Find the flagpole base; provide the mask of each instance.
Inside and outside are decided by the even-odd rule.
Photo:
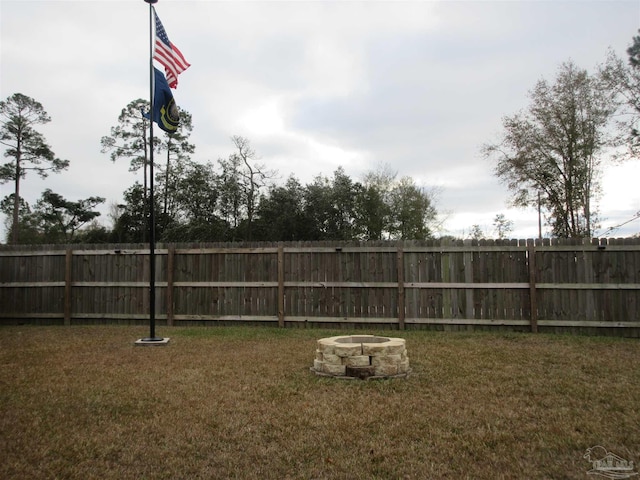
[[[164,346],[168,345],[170,338],[166,337],[144,337],[135,341],[135,346]]]

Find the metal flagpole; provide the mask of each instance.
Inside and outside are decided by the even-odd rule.
[[[155,324],[155,226],[154,199],[154,138],[153,134],[154,90],[154,80],[155,76],[153,62],[154,34],[154,15],[153,4],[157,3],[157,0],[144,0],[149,6],[149,34],[150,48],[149,63],[150,107],[149,114],[150,124],[149,133],[150,137],[149,172],[149,241],[150,259],[149,274],[150,278],[149,283],[149,324],[150,328],[149,337],[142,339],[135,343],[142,344],[164,344],[169,340],[161,337],[156,337]]]

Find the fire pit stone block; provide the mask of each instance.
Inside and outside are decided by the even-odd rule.
[[[362,367],[371,365],[371,360],[369,356],[365,355],[356,355],[358,356],[344,357],[345,365],[355,367]]]

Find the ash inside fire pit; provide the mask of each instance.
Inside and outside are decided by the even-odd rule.
[[[404,339],[367,335],[356,335],[352,336],[341,336],[318,339],[316,355],[312,369],[318,375],[352,379],[354,378],[365,379],[404,377],[410,373],[409,360]]]

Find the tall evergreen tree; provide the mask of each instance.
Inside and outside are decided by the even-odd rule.
[[[11,243],[19,243],[20,188],[22,179],[26,176],[28,171],[34,171],[42,178],[46,178],[50,172],[56,173],[68,168],[69,161],[56,158],[54,153],[46,142],[44,136],[35,129],[36,126],[49,123],[51,119],[41,104],[34,99],[17,92],[0,103],[0,142],[5,148],[4,157],[10,160],[0,166],[0,183],[14,182],[14,198],[11,234]]]
[[[149,109],[149,101],[142,99],[137,99],[130,102],[126,107],[122,109],[116,126],[111,127],[110,135],[101,137],[101,153],[109,153],[112,162],[122,158],[128,158],[130,162],[129,170],[133,173],[143,168],[143,187],[141,192],[144,206],[148,209],[148,176],[150,156],[149,120],[144,115]],[[163,146],[159,139],[154,136],[153,142],[154,148],[154,153],[160,152]],[[142,242],[146,237],[147,233],[143,233]],[[149,216],[148,211],[144,216]]]
[[[191,113],[181,110],[180,113],[180,123],[176,132],[170,135],[166,135],[162,147],[166,156],[166,161],[164,166],[158,174],[157,177],[163,204],[162,211],[164,216],[171,216],[171,204],[175,202],[174,198],[177,193],[177,184],[179,181],[179,177],[174,170],[179,169],[181,163],[188,162],[195,151],[195,145],[189,142],[189,138],[193,128]]]
[[[14,225],[13,216],[15,201],[14,203],[15,194],[10,194],[2,199],[0,203],[0,212],[6,215],[5,224],[8,239],[12,238],[12,232],[13,228],[19,228],[20,234],[20,242],[24,244],[35,244],[42,243],[42,236],[38,224],[38,219],[34,214],[28,202],[21,198],[19,208],[19,223]]]
[[[149,120],[142,115],[149,109],[149,101],[142,99],[138,99],[131,102],[123,109],[118,117],[118,125],[111,127],[110,135],[101,137],[101,153],[109,153],[110,159],[114,162],[119,159],[127,157],[130,161],[130,171],[134,172],[142,168],[144,169],[144,178],[147,179],[149,140],[147,134],[149,127]],[[154,138],[154,145],[159,145],[159,141]]]

